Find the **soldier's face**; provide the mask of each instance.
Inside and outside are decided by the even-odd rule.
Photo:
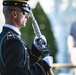
[[[22,26],[26,26],[27,19],[29,18],[29,14],[25,12],[24,14],[24,11],[21,12],[17,12],[17,22],[20,27]]]
[[[26,25],[27,19],[29,18],[29,14],[26,12],[24,12],[21,8],[15,7],[17,8],[12,8],[8,10],[12,10],[11,11],[12,20],[14,21],[14,25],[19,28]]]

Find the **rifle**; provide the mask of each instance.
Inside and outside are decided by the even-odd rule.
[[[41,36],[42,35],[38,25],[37,21],[36,21],[31,9],[29,10],[27,10],[30,14],[32,21],[33,24],[32,24],[34,31],[35,35],[40,38]],[[40,48],[42,52],[42,57],[49,56],[49,51],[47,47],[47,43],[44,44],[42,40],[39,40],[38,44],[39,43],[40,44]],[[49,75],[54,75],[53,70],[52,72],[52,68],[50,68],[48,72]]]

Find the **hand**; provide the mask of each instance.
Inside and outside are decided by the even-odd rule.
[[[50,66],[48,67],[51,67],[53,66],[53,57],[51,56],[47,56],[42,59]]]
[[[40,50],[40,46],[38,42],[39,42],[40,38],[42,41],[42,42],[47,43],[46,40],[45,36],[43,35],[42,35],[39,37],[36,36],[34,39],[34,44],[37,49]]]

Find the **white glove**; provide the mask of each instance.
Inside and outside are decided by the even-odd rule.
[[[50,66],[48,67],[51,67],[53,66],[53,57],[51,56],[47,56],[42,59]]]
[[[45,36],[43,35],[41,35],[40,38],[36,36],[34,39],[34,44],[37,49],[40,50],[40,46],[38,42],[39,38],[40,39],[45,43],[47,43],[46,40]]]

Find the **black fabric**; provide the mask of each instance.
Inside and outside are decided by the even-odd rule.
[[[3,67],[5,66],[1,63],[3,62],[0,62],[0,75],[8,75],[8,73],[6,67]]]
[[[33,46],[30,50],[27,45],[23,40],[20,35],[19,36],[16,32],[9,28],[5,27],[3,27],[3,30],[0,35],[0,44],[1,42],[1,41],[5,35],[9,32],[10,32],[14,33],[12,35],[8,34],[4,39],[2,43],[1,49],[0,53],[1,51],[2,56],[2,60],[0,60],[1,64],[0,62],[1,75],[45,75],[45,72],[46,74],[49,68],[48,64],[44,61],[42,60],[38,61],[38,58],[35,57],[30,54],[30,51],[32,51],[32,49],[36,51],[37,50],[34,45],[31,46]],[[39,58],[40,54],[38,50],[37,53],[33,53],[36,55],[37,55]],[[28,55],[29,57],[30,59],[28,59]],[[33,60],[30,60],[31,58]],[[3,59],[3,63],[2,61]],[[29,68],[30,66],[30,70]],[[16,37],[17,36],[19,37]]]

